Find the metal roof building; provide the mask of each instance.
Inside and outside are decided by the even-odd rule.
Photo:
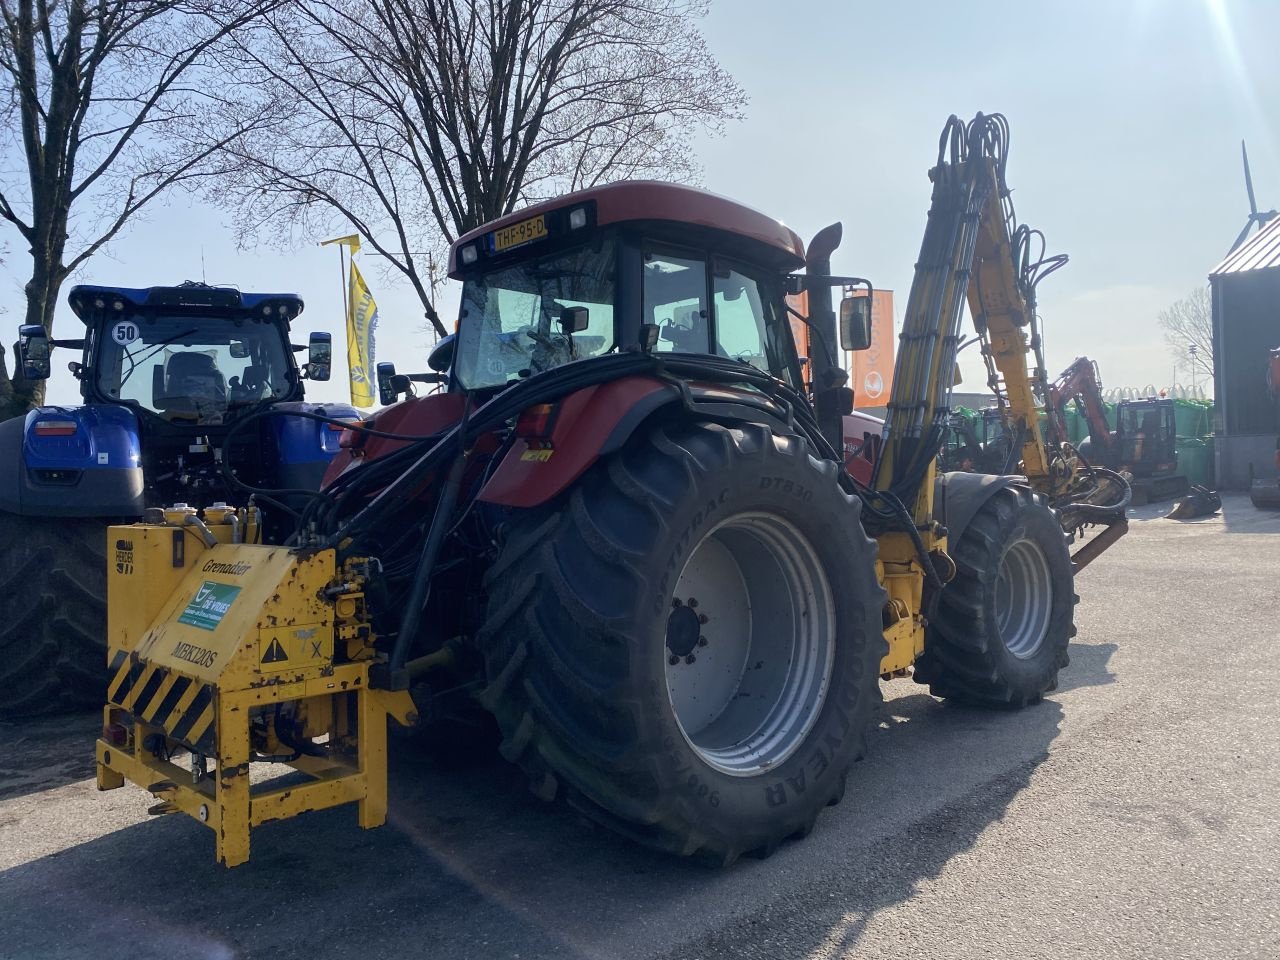
[[[1280,267],[1280,217],[1272,220],[1257,234],[1231,252],[1210,274],[1211,278],[1228,274]]]
[[[1280,218],[1274,218],[1256,235],[1228,254],[1209,274],[1212,297],[1215,369],[1215,451],[1217,486],[1228,489],[1247,488],[1252,477],[1273,477],[1277,435],[1280,430],[1280,412],[1265,383],[1270,349],[1280,346]]]

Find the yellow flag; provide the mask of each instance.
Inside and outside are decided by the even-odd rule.
[[[319,244],[321,246],[333,244],[338,244],[349,247],[352,256],[361,250],[361,242],[359,234],[353,234],[324,241]]]
[[[356,264],[353,260],[350,265],[347,322],[348,358],[350,375],[351,403],[357,407],[368,407],[374,404],[375,395],[371,373],[374,361],[375,331],[378,317],[376,304]]]

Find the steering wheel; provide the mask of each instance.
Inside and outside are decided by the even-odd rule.
[[[529,326],[524,331],[527,336],[537,344],[545,349],[552,350],[556,349],[557,345],[553,339],[548,334],[544,334],[535,327]]]

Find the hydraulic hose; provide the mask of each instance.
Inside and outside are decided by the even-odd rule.
[[[477,434],[499,427],[530,406],[553,401],[585,387],[636,375],[663,376],[666,372],[688,379],[728,383],[746,383],[788,407],[808,440],[824,456],[839,462],[838,456],[819,431],[802,396],[781,381],[740,361],[708,356],[665,356],[660,358],[638,353],[628,353],[582,361],[564,366],[510,386],[471,413],[468,429]],[[417,495],[430,472],[442,468],[447,460],[460,450],[458,426],[440,435],[433,444],[371,500],[332,532],[322,545],[335,547],[379,527],[400,503]]]
[[[1122,487],[1124,496],[1115,504],[1097,504],[1085,502],[1072,502],[1058,507],[1062,513],[1075,514],[1100,520],[1111,519],[1118,513],[1123,517],[1123,512],[1130,504],[1132,497],[1132,489],[1130,484],[1118,473],[1107,468],[1089,466],[1089,470],[1095,476],[1107,476]]]
[[[404,667],[411,640],[416,633],[424,609],[428,601],[437,558],[445,533],[451,527],[450,522],[469,452],[465,450],[454,458],[438,501],[413,581],[405,612],[394,645],[389,668],[393,681]],[[465,439],[468,407],[464,406],[462,418],[458,428],[458,444],[462,444]]]
[[[393,668],[403,666],[429,594],[429,578],[446,534],[462,480],[464,439],[502,426],[532,405],[555,401],[579,389],[632,376],[744,385],[755,389],[779,407],[779,417],[792,422],[819,456],[842,464],[842,458],[821,431],[804,396],[788,384],[741,361],[706,355],[622,353],[568,364],[508,387],[474,410],[469,407],[463,421],[451,429],[426,437],[414,437],[408,446],[353,473],[351,481],[341,478],[325,493],[307,492],[316,499],[303,515],[322,521],[326,534],[319,548],[336,548],[347,555],[372,547],[363,540],[383,529],[399,513],[403,502],[420,497],[433,472],[449,468],[414,576],[408,606],[393,652]],[[843,490],[860,498],[871,520],[887,528],[904,530],[911,536],[930,582],[941,585],[908,510],[896,496],[886,497],[859,484],[842,469],[837,476]],[[380,486],[378,492],[351,515],[342,518],[341,508]]]
[[[305,411],[281,410],[275,406],[252,413],[236,421],[227,432],[222,441],[219,469],[227,483],[254,495],[275,497],[288,496],[306,497],[310,500],[322,500],[327,498],[326,494],[314,490],[282,488],[262,488],[249,484],[236,476],[230,466],[231,440],[250,424],[274,416],[284,416],[315,421],[332,425],[338,425],[380,438],[415,442],[423,440],[421,436],[401,434],[378,430],[347,419],[337,418]],[[296,511],[288,510],[296,516]]]

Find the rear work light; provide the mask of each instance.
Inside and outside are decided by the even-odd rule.
[[[341,433],[339,439],[339,448],[348,450],[355,454],[360,451],[367,437],[366,430],[350,427],[340,427]],[[333,425],[329,425],[331,429],[335,429]]]
[[[36,436],[71,436],[75,434],[77,429],[76,421],[64,420],[42,420],[35,424],[33,429]]]
[[[546,438],[550,436],[554,426],[555,415],[557,408],[555,404],[540,404],[529,407],[519,415],[515,428],[515,435],[524,438]]]

